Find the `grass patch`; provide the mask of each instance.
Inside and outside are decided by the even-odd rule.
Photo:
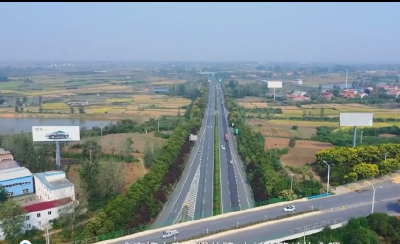
[[[46,109],[51,110],[56,110],[69,109],[69,107],[64,103],[44,103],[42,106],[42,108],[46,110]]]
[[[22,84],[24,83],[21,81],[9,81],[7,82],[0,82],[0,90],[5,90],[16,89]]]
[[[221,201],[220,190],[221,192],[220,183],[220,175],[219,154],[219,147],[218,126],[218,115],[215,116],[214,135],[214,183],[213,188],[214,186],[213,195],[213,210],[214,216],[217,215],[221,214]]]

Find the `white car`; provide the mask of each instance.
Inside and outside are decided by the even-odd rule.
[[[164,231],[162,234],[162,238],[164,239],[174,236],[178,235],[179,232],[176,230],[166,230],[168,231]]]
[[[231,158],[230,163],[231,164],[233,164],[233,160]]]
[[[224,151],[225,149],[224,145],[221,145],[221,147]]]
[[[295,206],[294,205],[290,205],[286,207],[285,207],[283,211],[286,212],[294,212],[295,210]]]

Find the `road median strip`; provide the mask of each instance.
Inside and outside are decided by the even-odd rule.
[[[188,238],[182,239],[178,239],[170,242],[166,242],[165,244],[180,243],[198,243],[202,241],[202,239],[216,237],[222,235],[228,235],[233,233],[237,233],[237,231],[246,231],[247,228],[254,228],[263,227],[264,225],[277,223],[283,221],[290,221],[297,218],[302,218],[321,213],[320,209],[315,209],[313,210],[305,211],[292,213],[265,220],[255,221],[237,225],[227,228],[214,231],[206,231],[202,234],[198,235]]]
[[[218,115],[215,116],[214,133],[214,170],[213,201],[213,215],[219,215],[221,212],[221,199],[220,190],[221,192],[220,183],[220,175],[219,154],[219,140],[218,131],[219,133],[218,126]]]

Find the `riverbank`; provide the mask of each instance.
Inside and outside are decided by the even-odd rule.
[[[43,114],[37,113],[0,113],[0,118],[20,118],[41,119],[76,119],[97,120],[108,120],[106,121],[113,120],[130,119],[134,119],[131,115],[115,114],[61,114],[55,114],[41,113]]]

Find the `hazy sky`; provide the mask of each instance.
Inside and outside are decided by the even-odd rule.
[[[0,60],[5,61],[29,60],[124,61],[285,61],[328,62],[332,61],[355,62],[400,62],[400,24],[399,15],[400,3],[0,3]]]

